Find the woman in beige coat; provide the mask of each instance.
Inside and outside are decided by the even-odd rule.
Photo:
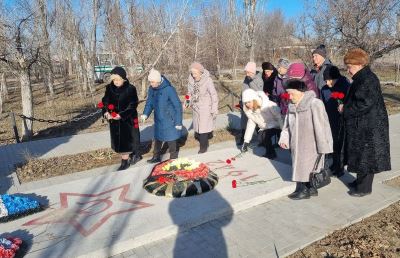
[[[287,92],[289,93],[291,102],[289,105],[288,110],[283,127],[279,144],[282,148],[291,150],[292,162],[292,180],[297,182],[296,190],[287,197],[295,200],[306,199],[318,195],[317,189],[313,188],[309,182],[309,178],[319,154],[333,153],[333,142],[328,117],[323,102],[315,97],[314,91],[307,91],[307,87],[304,82],[297,80],[290,80],[287,85]],[[318,171],[324,164],[323,157],[317,167]]]
[[[200,143],[200,149],[198,153],[205,153],[208,148],[208,140],[212,138],[212,133],[215,126],[215,120],[218,113],[218,96],[209,73],[200,63],[195,62],[191,65],[190,70],[191,73],[189,77],[188,90],[189,101],[185,104],[184,108],[191,107],[193,112],[193,128],[195,133],[195,137]]]
[[[283,122],[280,110],[276,103],[270,100],[266,94],[262,91],[257,92],[252,89],[245,89],[242,94],[243,110],[248,119],[244,137],[244,143],[241,150],[242,152],[246,152],[250,141],[253,135],[256,126],[258,126],[263,136],[263,140],[262,144],[266,149],[264,157],[271,159],[276,158],[276,153],[271,140],[274,135],[280,134]]]

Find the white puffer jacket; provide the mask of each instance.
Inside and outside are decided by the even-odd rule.
[[[262,91],[258,91],[257,94],[258,99],[256,99],[259,104],[262,107],[254,111],[247,108],[244,104],[243,108],[244,112],[248,118],[244,139],[244,142],[249,143],[256,127],[256,124],[262,130],[276,128],[281,129],[283,125],[283,122],[281,114],[280,109],[275,102],[271,101],[266,94]]]

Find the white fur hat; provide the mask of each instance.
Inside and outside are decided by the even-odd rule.
[[[151,69],[148,76],[148,80],[150,81],[157,82],[161,82],[161,76],[160,72],[154,69]]]

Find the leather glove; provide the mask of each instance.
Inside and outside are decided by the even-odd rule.
[[[178,130],[182,130],[182,126],[176,126],[174,127]]]
[[[250,144],[245,142],[242,146],[241,151],[243,153],[248,151],[248,145]]]
[[[141,122],[144,123],[146,121],[147,117],[146,115],[141,115],[140,118]]]

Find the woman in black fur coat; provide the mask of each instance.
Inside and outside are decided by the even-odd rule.
[[[130,84],[126,76],[126,71],[121,67],[115,67],[111,72],[111,83],[107,85],[104,97],[102,99],[103,116],[109,121],[111,141],[111,146],[114,151],[121,154],[121,164],[118,170],[122,170],[127,169],[130,165],[135,163],[142,159],[142,157],[139,152],[140,142],[140,133],[139,129],[137,108],[138,104],[138,98],[136,88]],[[133,156],[130,162],[129,160],[129,156]]]
[[[372,184],[375,173],[391,170],[388,116],[381,90],[380,82],[378,78],[371,70],[369,66],[369,56],[363,49],[353,49],[348,51],[344,58],[344,62],[347,66],[347,69],[353,80],[348,93],[344,100],[344,105],[339,107],[339,111],[343,111],[345,139],[344,143],[344,165],[348,164],[347,171],[357,173],[357,179],[349,185],[353,188],[348,194],[359,197],[372,193]]]

